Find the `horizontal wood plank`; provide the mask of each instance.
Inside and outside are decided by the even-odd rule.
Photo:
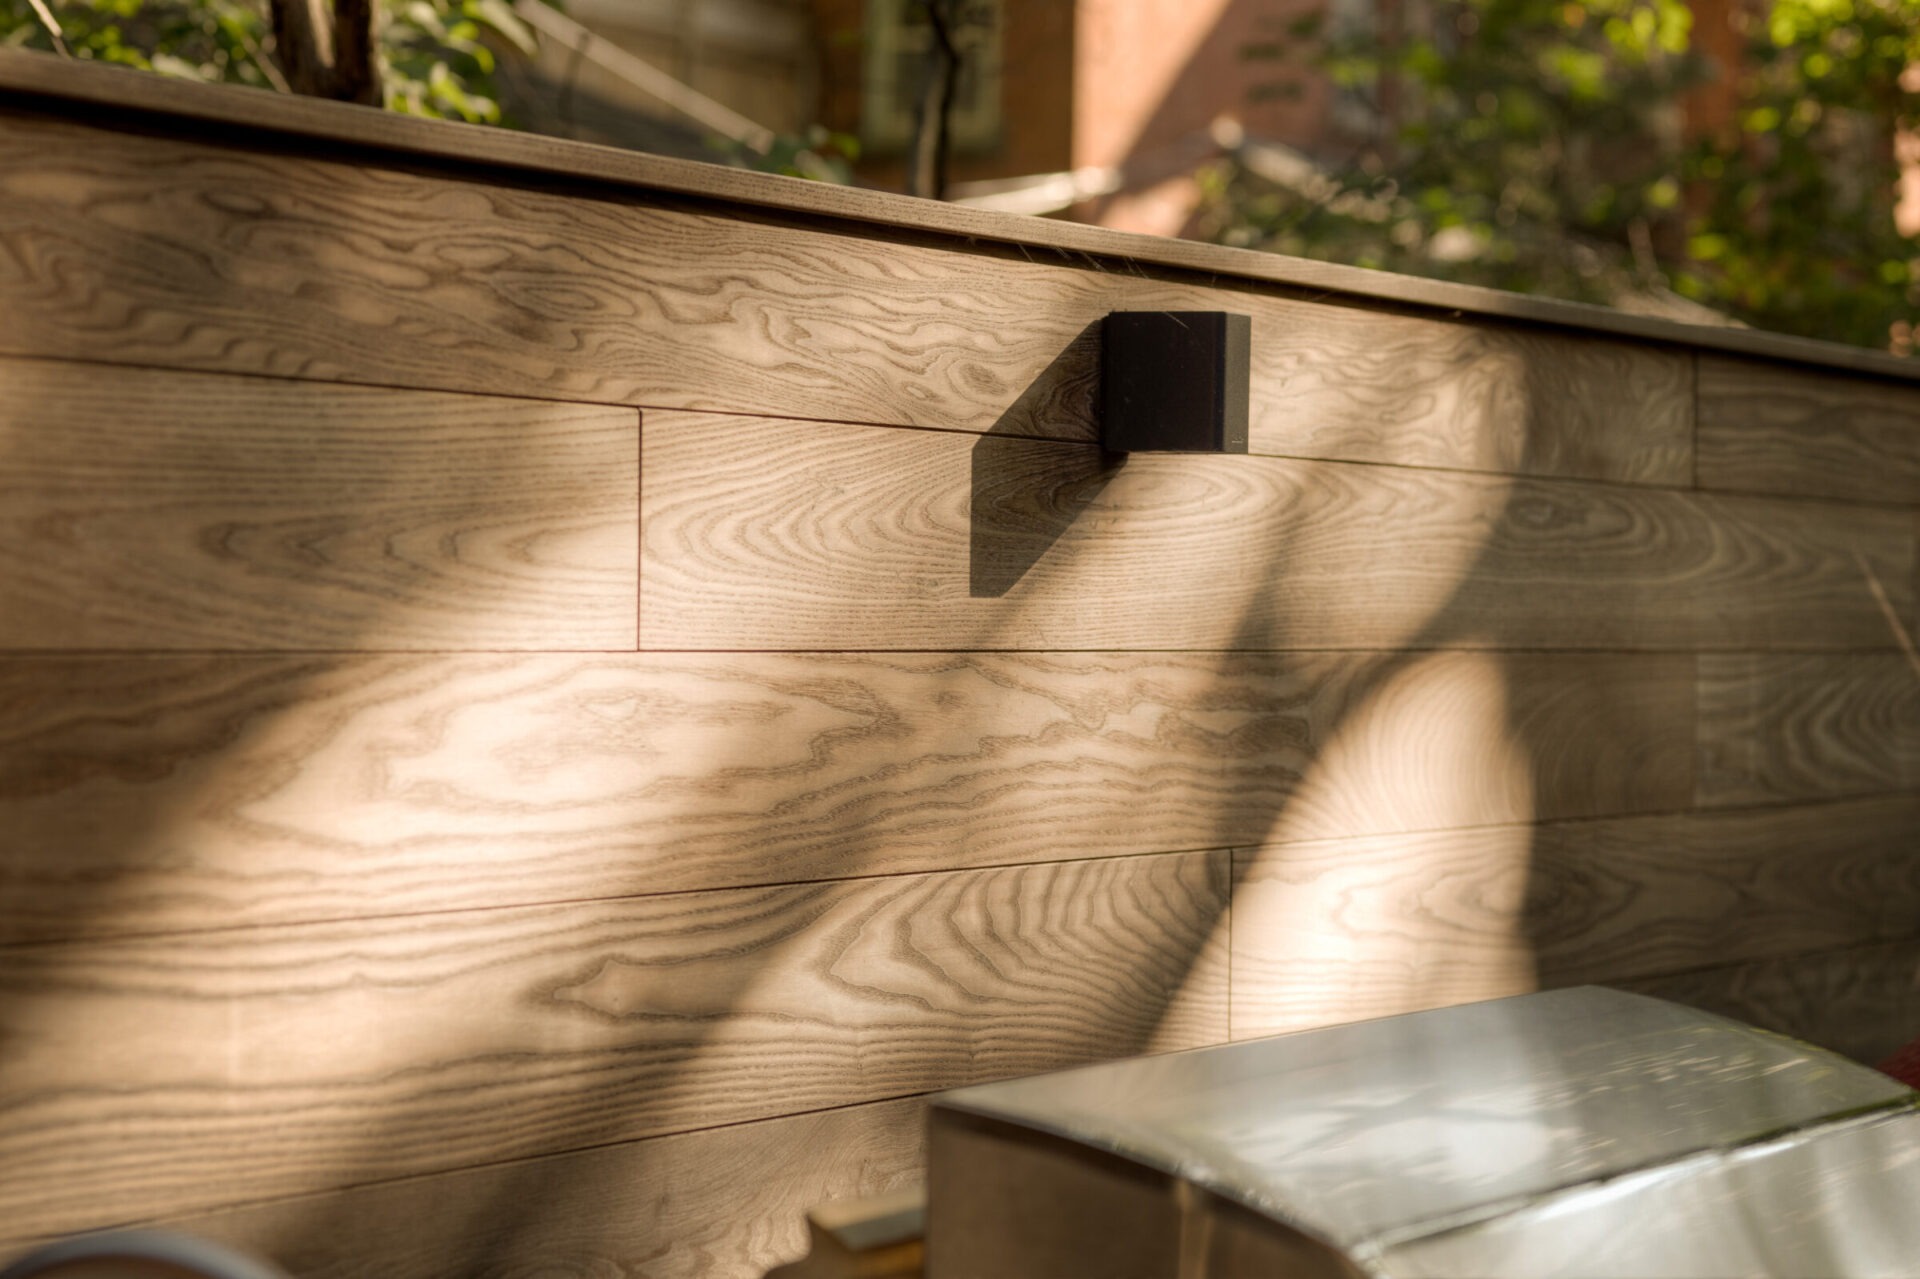
[[[1835,1051],[1873,1065],[1920,1037],[1920,941],[1911,940],[1791,956],[1615,984],[1627,989],[1725,1015]]]
[[[1754,961],[1910,936],[1920,918],[1920,864],[1910,855],[1920,840],[1920,796],[1904,795],[1812,804],[1542,826],[1534,838],[1534,867],[1526,899],[1526,933],[1536,952],[1543,986],[1566,986],[1738,961]]]
[[[1617,335],[1908,379],[1920,378],[1911,361],[1880,351],[1731,326],[1705,326],[1546,297],[1165,237],[1127,233],[1055,219],[1003,214],[834,184],[802,180],[517,132],[414,117],[310,98],[146,75],[102,63],[56,61],[41,53],[0,49],[0,99],[30,112],[82,115],[106,105],[116,122],[165,133],[278,134],[276,150],[303,150],[307,141],[379,151],[396,158],[446,161],[455,169],[530,174],[536,183],[582,179],[631,193],[671,192],[793,215],[812,215],[885,228],[1108,263],[1123,261],[1280,286],[1322,296],[1370,299],[1457,315],[1512,318],[1580,333]]]
[[[1122,465],[1090,445],[651,411],[645,423],[642,646],[653,648],[981,649],[1452,647],[1685,649],[1697,647],[1894,648],[1898,640],[1880,598],[1902,619],[1914,617],[1915,523],[1906,512],[1565,482],[1523,480],[1242,456],[1132,455]]]
[[[1262,843],[1271,839],[1683,808],[1692,792],[1692,658],[1577,654],[1105,654],[167,656],[9,659],[0,671],[0,942],[328,919]]]
[[[117,136],[84,126],[15,117],[0,134],[0,191],[16,273],[0,277],[0,350],[192,368],[1093,440],[1098,320],[1111,310],[1232,309],[1253,316],[1252,446],[1256,452],[1682,484],[1691,471],[1690,367],[1686,355],[1636,345],[1300,302],[1259,290],[1196,287],[1084,263],[899,243],[745,217],[146,137]]]
[[[633,648],[636,637],[639,416],[624,409],[9,359],[0,369],[0,649]]]
[[[1920,505],[1920,388],[1876,379],[1820,373],[1775,364],[1702,355],[1699,367],[1699,484],[1707,488]]]
[[[1270,455],[1677,485],[1686,483],[1692,462],[1691,367],[1685,356],[1655,348],[1486,325],[1448,324],[1327,307],[1282,306],[1251,295],[1199,291],[1167,300],[1164,305],[1248,312],[1254,323],[1249,450]],[[1126,303],[1131,309],[1147,309],[1144,298]]]
[[[1237,853],[1233,930],[1233,1030],[1238,1039],[1560,986],[1621,981],[1729,962],[1774,961],[1806,952],[1909,937],[1920,917],[1920,865],[1912,855],[1920,834],[1920,797],[1905,796],[1790,808],[1651,816],[1308,842]]]
[[[1695,802],[1703,806],[1752,804],[1920,789],[1920,673],[1902,653],[1881,654],[1714,654],[1701,656],[1698,699],[1700,751]]]
[[[807,1254],[806,1210],[831,1200],[878,1194],[919,1184],[924,1170],[924,1103],[903,1099],[684,1134],[167,1220],[159,1224],[268,1256],[301,1279],[519,1279],[532,1275],[588,1275],[613,1279],[760,1279],[769,1268]]]
[[[0,957],[0,999],[8,1051],[0,1104],[0,1237],[78,1229],[110,1210],[129,1217],[166,1215],[886,1098],[1146,1051],[1221,1042],[1225,1036],[1225,854],[1193,854],[577,904],[6,950]]]

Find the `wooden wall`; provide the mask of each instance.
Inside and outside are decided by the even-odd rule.
[[[1261,278],[1252,256],[1210,249],[1211,273],[1135,254],[1023,245],[982,217],[973,236],[828,218],[770,178],[750,203],[578,177],[598,153],[558,146],[555,172],[451,159],[275,132],[266,98],[181,87],[173,116],[61,102],[18,56],[0,65],[0,1246],[110,1223],[167,1221],[265,1250],[303,1276],[749,1275],[800,1250],[805,1204],[918,1179],[919,1095],[960,1083],[1576,982],[1625,983],[1873,1055],[1920,1032],[1920,668],[1915,658],[1920,389],[1892,365],[1806,347],[1807,364],[1703,348],[1674,326],[1607,335],[1548,305],[1543,324],[1331,295]],[[1253,455],[1111,458],[1094,446],[1095,324],[1109,309],[1231,308],[1254,316]],[[362,114],[304,103],[327,127],[351,136]]]

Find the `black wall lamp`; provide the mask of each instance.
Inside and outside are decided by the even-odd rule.
[[[1248,450],[1250,359],[1250,317],[1232,312],[1110,312],[1102,324],[1101,444],[1110,452],[1158,451],[1244,453]]]

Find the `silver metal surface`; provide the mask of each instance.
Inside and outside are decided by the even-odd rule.
[[[117,1279],[290,1279],[283,1270],[219,1244],[171,1231],[138,1229],[84,1234],[45,1245],[0,1270],[0,1279],[105,1279],[109,1275]]]
[[[1377,1270],[1396,1279],[1429,1279],[1468,1275],[1525,1275],[1548,1279],[1678,1279],[1705,1276],[1851,1277],[1910,1276],[1920,1273],[1920,1114],[1875,1115],[1811,1133],[1803,1132],[1725,1154],[1711,1154],[1564,1194],[1472,1227],[1410,1242],[1384,1254]]]
[[[1392,1251],[1412,1240],[1518,1213],[1515,1223],[1548,1198],[1644,1170],[1675,1167],[1818,1126],[1824,1121],[1903,1103],[1915,1095],[1887,1077],[1816,1048],[1658,1000],[1582,987],[964,1089],[936,1098],[935,1106],[1065,1138],[1171,1174],[1342,1247],[1357,1262],[1381,1273],[1432,1274],[1554,1273],[1529,1264],[1498,1271],[1468,1251]],[[1525,1252],[1533,1238],[1518,1224],[1488,1242]],[[1766,1177],[1753,1159],[1741,1159],[1741,1177]],[[1701,1182],[1696,1193],[1710,1198],[1733,1191]],[[1608,1215],[1595,1199],[1594,1230]]]

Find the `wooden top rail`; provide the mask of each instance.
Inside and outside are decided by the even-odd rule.
[[[230,86],[206,85],[35,52],[0,49],[0,107],[63,111],[76,107],[112,108],[116,124],[137,115],[216,130],[242,130],[487,169],[549,175],[928,234],[1034,249],[1103,266],[1118,261],[1281,286],[1303,294],[1371,300],[1409,309],[1491,317],[1920,381],[1920,362],[1868,349],[1748,329],[1689,324],[1596,306],[1235,248],[1137,234],[1027,216],[989,212],[893,194],[794,179],[520,132],[420,118],[347,104]]]

